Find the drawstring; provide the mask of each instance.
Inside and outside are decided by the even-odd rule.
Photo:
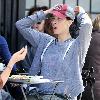
[[[71,41],[71,44],[70,42],[64,54],[63,59],[63,61],[70,48],[74,41],[75,40]]]
[[[42,62],[44,54],[45,53],[47,49],[53,41],[55,39],[51,39],[50,41],[44,49],[42,54],[41,57],[41,62]]]

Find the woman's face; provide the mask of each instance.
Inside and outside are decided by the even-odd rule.
[[[32,28],[38,31],[43,32],[44,32],[44,25],[45,21],[44,20],[41,22],[39,22],[33,25]]]
[[[51,19],[51,23],[53,30],[54,34],[58,34],[57,35],[65,33],[68,31],[69,31],[69,25],[70,27],[69,22],[69,20],[65,19],[67,18],[62,19],[55,16]]]

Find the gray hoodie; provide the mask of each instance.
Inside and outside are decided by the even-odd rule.
[[[83,81],[82,78],[81,73],[82,67],[84,63],[86,54],[89,46],[90,44],[92,28],[92,24],[90,19],[86,13],[82,13],[78,14],[77,18],[78,22],[80,25],[79,36],[75,39],[73,39],[71,38],[63,42],[59,42],[53,37],[43,33],[37,31],[31,28],[31,25],[40,21],[46,18],[44,13],[43,11],[39,11],[33,15],[26,17],[16,22],[16,26],[25,39],[35,48],[37,48],[37,49],[32,65],[30,69],[30,74],[32,75],[36,75],[41,69],[41,75],[45,78],[64,81],[64,83],[58,83],[60,84],[56,87],[55,92],[59,94],[67,94],[67,95],[72,97],[72,98],[77,96],[84,91]],[[42,93],[47,94],[51,93],[50,94],[54,91],[54,84],[50,84],[50,83],[48,84],[40,84],[39,87],[39,91]]]

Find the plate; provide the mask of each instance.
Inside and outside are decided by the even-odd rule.
[[[61,83],[65,81],[54,80],[56,81],[49,79],[44,79],[43,76],[34,76],[20,75],[13,75],[7,79],[9,80],[7,81],[19,83],[25,84],[24,83],[28,84],[27,83],[31,84],[35,84],[46,83]]]

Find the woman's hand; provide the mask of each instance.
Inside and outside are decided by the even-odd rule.
[[[80,13],[85,13],[85,10],[80,6],[76,6],[74,10],[76,16],[77,15]]]
[[[14,64],[19,61],[24,59],[26,55],[27,51],[27,46],[24,47],[26,48],[23,48],[19,51],[13,54],[10,61]]]
[[[62,4],[58,4],[54,5],[54,7],[52,7],[49,9],[43,12],[46,14],[51,13],[53,9],[54,10],[59,9],[64,5]]]

